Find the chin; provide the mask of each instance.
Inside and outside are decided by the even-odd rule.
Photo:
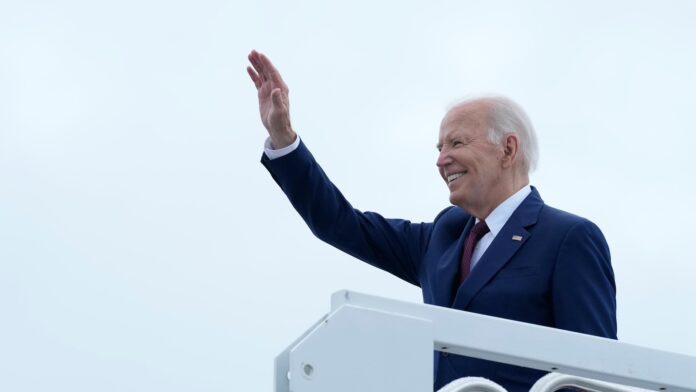
[[[456,193],[451,193],[449,199],[449,200],[451,204],[461,208],[468,212],[469,211],[466,206],[470,205],[471,204],[467,202],[466,195],[464,195]]]

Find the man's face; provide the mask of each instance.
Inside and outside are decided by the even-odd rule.
[[[442,122],[439,135],[438,147],[440,151],[437,163],[440,174],[450,190],[450,202],[462,208],[475,215],[482,212],[489,213],[502,200],[498,200],[504,192],[501,188],[503,171],[501,161],[503,157],[503,147],[492,143],[488,139],[487,125],[485,115],[485,110],[472,103],[464,107],[457,107],[448,112]],[[481,220],[487,216],[476,216]]]

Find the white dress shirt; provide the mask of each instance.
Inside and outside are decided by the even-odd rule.
[[[473,269],[482,256],[514,212],[528,195],[531,193],[531,186],[528,184],[512,195],[495,208],[484,220],[490,231],[483,236],[478,242],[472,255],[471,268]],[[476,223],[480,220],[476,218]]]
[[[271,160],[284,156],[292,152],[297,149],[300,143],[300,139],[299,134],[293,143],[283,148],[277,150],[273,148],[270,137],[267,137],[264,144],[264,151],[267,157]]]

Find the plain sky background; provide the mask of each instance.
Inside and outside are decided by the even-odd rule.
[[[449,104],[472,93],[493,92],[510,96],[526,108],[538,131],[541,151],[540,167],[531,177],[547,203],[586,217],[600,225],[610,245],[618,285],[619,335],[623,341],[696,356],[694,262],[695,181],[696,2],[690,1],[431,1],[427,2],[229,1],[0,1],[0,391],[270,391],[273,357],[329,309],[329,294],[343,288],[410,301],[420,301],[420,290],[336,251],[313,237],[259,162],[265,135],[258,116],[255,90],[245,71],[247,54],[253,47],[270,55],[290,85],[293,125],[343,193],[358,208],[417,221],[429,221],[448,204],[448,192],[435,168],[438,125]]]

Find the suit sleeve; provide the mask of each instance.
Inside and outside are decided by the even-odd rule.
[[[552,295],[555,323],[558,328],[614,339],[617,339],[616,305],[616,289],[614,275],[611,265],[609,249],[604,237],[598,227],[586,220],[582,220],[569,230],[561,246],[555,266]]]
[[[351,206],[338,189],[334,186],[302,141],[299,147],[288,155],[272,160],[263,155],[261,161],[289,199],[293,206],[316,236],[322,240],[343,251],[374,266],[389,272],[406,281],[419,286],[418,272],[420,267],[420,262],[433,224],[415,224],[405,220],[395,219],[387,219],[376,213],[359,211]]]

